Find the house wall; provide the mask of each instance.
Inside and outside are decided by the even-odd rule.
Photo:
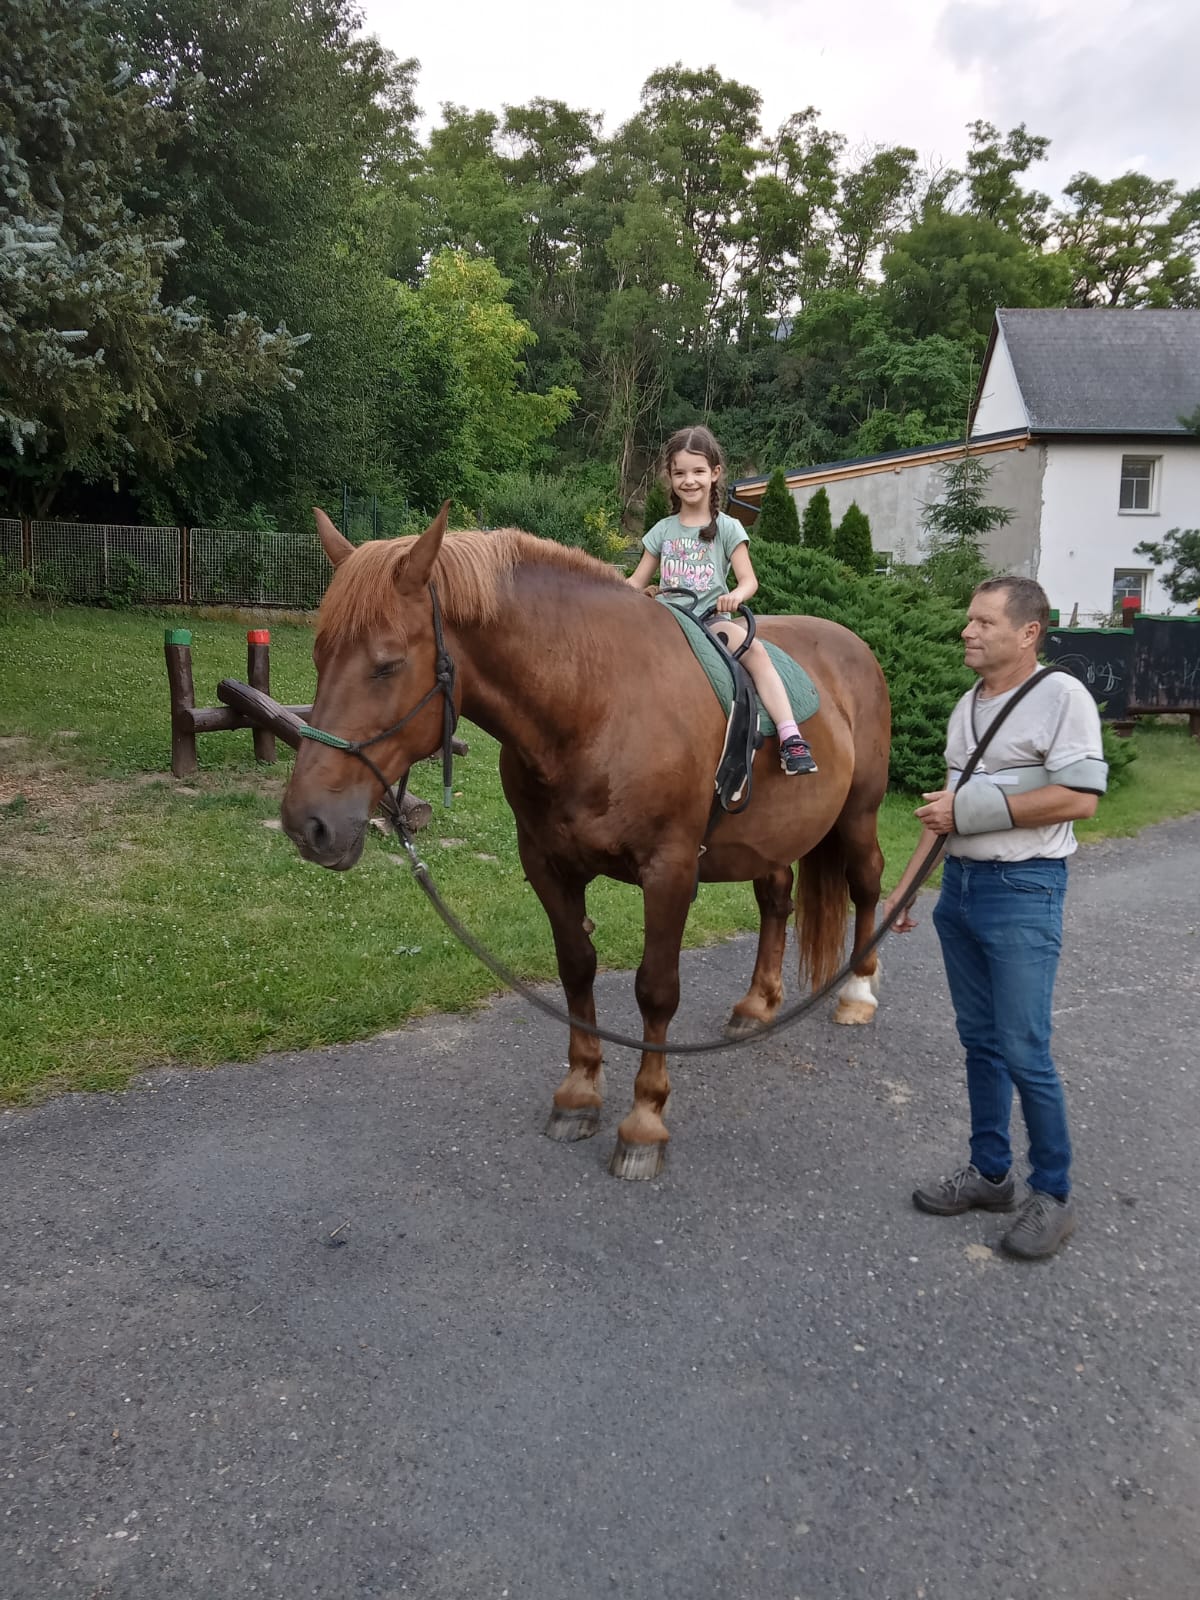
[[[984,387],[978,399],[971,430],[972,436],[1028,428],[1028,416],[1002,330],[998,327],[996,340],[984,376]]]
[[[869,520],[874,550],[890,553],[896,562],[920,561],[925,537],[921,525],[924,503],[937,500],[942,488],[942,464],[926,462],[893,465],[877,472],[793,487],[792,492],[801,517],[810,498],[823,486],[828,494],[835,527],[852,501],[856,501]],[[992,568],[1022,575],[1035,575],[1037,565],[1039,517],[1041,506],[1041,452],[1036,446],[978,453],[993,471],[988,490],[989,503],[1014,509],[1015,517],[1007,526],[996,531],[982,553]]]
[[[1200,527],[1200,444],[1190,439],[1156,441],[1133,437],[1123,439],[1046,441],[1043,445],[1046,463],[1042,486],[1041,555],[1036,575],[1065,622],[1077,604],[1080,622],[1093,623],[1113,610],[1113,576],[1117,569],[1149,572],[1145,610],[1158,613],[1185,612],[1191,608],[1172,605],[1148,559],[1135,553],[1134,546],[1144,540],[1160,540],[1170,529]],[[1148,513],[1122,513],[1119,509],[1121,460],[1124,455],[1149,456],[1158,460],[1155,509]]]

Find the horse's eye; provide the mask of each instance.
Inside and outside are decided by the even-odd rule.
[[[398,660],[394,660],[381,663],[375,667],[372,673],[372,679],[383,679],[395,675],[400,669],[403,663]]]

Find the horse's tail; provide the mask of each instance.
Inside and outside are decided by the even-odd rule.
[[[802,985],[807,976],[814,991],[833,978],[841,965],[849,912],[849,897],[844,847],[836,831],[832,830],[798,862],[796,892],[796,923],[800,955],[800,977]]]

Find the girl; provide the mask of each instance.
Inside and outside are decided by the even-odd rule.
[[[736,650],[748,634],[745,625],[730,615],[755,594],[759,585],[749,556],[747,531],[736,520],[719,510],[725,458],[717,440],[705,426],[681,429],[668,440],[663,455],[673,514],[657,523],[643,538],[645,550],[627,583],[643,590],[660,568],[662,589],[683,589],[697,596],[695,611],[701,617],[713,611],[728,619],[713,629],[731,651]],[[778,730],[781,768],[789,775],[814,773],[819,769],[794,719],[784,685],[763,644],[756,639],[741,659],[752,678],[761,701]],[[732,592],[726,585],[730,566],[737,581]]]

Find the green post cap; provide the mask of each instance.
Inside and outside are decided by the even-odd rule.
[[[189,630],[181,628],[167,628],[164,635],[164,644],[169,645],[191,646],[193,636]]]

